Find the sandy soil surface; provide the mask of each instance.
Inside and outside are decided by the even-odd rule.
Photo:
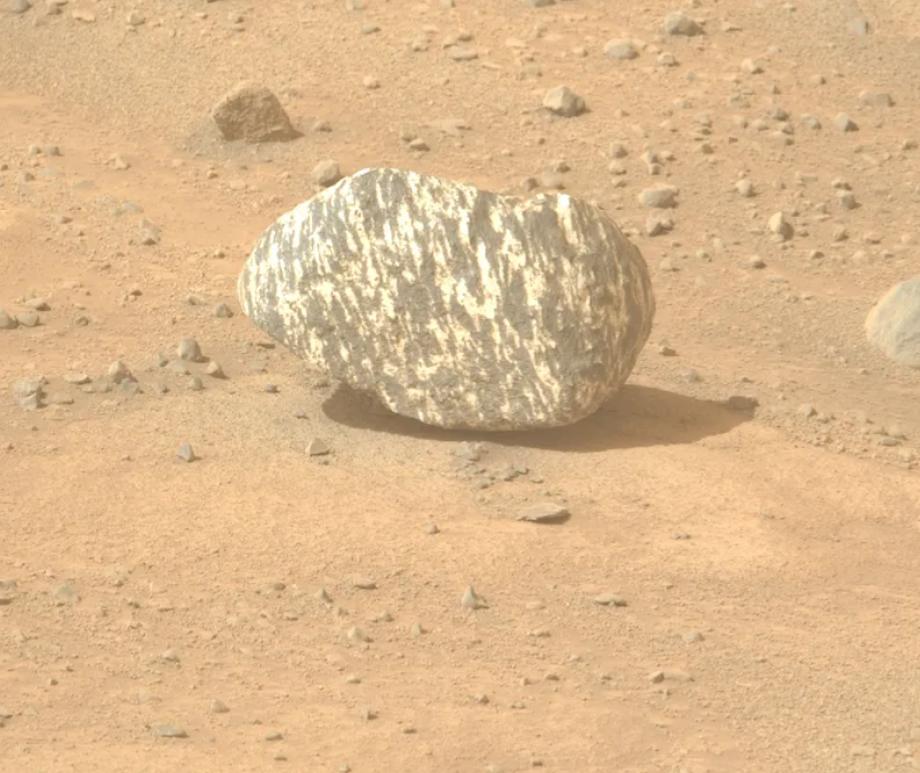
[[[0,333],[0,768],[4,771],[616,771],[620,772],[903,771],[920,765],[920,524],[918,373],[889,362],[865,342],[863,318],[887,287],[918,273],[920,22],[913,0],[700,0],[685,7],[706,32],[691,38],[662,33],[672,1],[566,0],[540,9],[523,0],[217,0],[4,1],[0,8],[0,308],[41,321]],[[639,245],[650,266],[659,307],[653,335],[628,386],[591,419],[565,430],[499,435],[442,432],[396,417],[341,389],[269,341],[239,312],[234,281],[251,246],[274,218],[314,193],[311,169],[331,158],[348,174],[369,165],[405,167],[524,195],[529,178],[599,203]],[[304,136],[290,143],[224,143],[208,115],[223,93],[245,78],[273,89]],[[680,188],[671,232],[649,237],[638,192],[662,181]],[[540,110],[544,92],[563,83],[585,98],[589,112],[566,120]],[[572,518],[550,527],[513,520],[521,506],[548,498],[568,505]],[[45,376],[48,406],[25,412],[9,391],[18,379]],[[179,339],[192,335],[227,378],[174,360]],[[603,54],[608,39],[633,39],[639,56],[618,61]],[[120,359],[137,377],[136,386],[111,385],[105,374]],[[796,235],[779,242],[767,224],[784,211]],[[488,605],[472,611],[459,603],[470,584]],[[319,438],[333,453],[313,458],[305,450]],[[184,442],[200,457],[189,465],[175,456]],[[837,128],[844,112],[858,130]]]

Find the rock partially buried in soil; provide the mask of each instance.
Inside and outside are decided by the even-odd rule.
[[[897,285],[890,289],[870,312],[865,323],[868,340],[889,358],[897,363],[920,369],[920,275]]]
[[[162,724],[153,727],[153,732],[155,736],[163,738],[185,739],[189,736],[184,729],[176,725],[170,724]]]
[[[521,510],[516,516],[516,520],[538,523],[555,524],[563,523],[569,519],[570,513],[566,507],[552,502],[543,502],[530,505]]]
[[[287,141],[301,136],[292,126],[289,118],[275,95],[268,88],[249,82],[244,82],[239,84],[224,96],[213,109],[211,115],[223,138],[230,141],[242,140],[248,143],[257,143],[273,141]]]
[[[678,36],[696,36],[703,33],[703,29],[698,22],[682,11],[675,11],[666,16],[663,27],[666,34]]]
[[[564,194],[541,195],[529,200],[506,197],[435,177],[389,169],[363,170],[287,213],[264,233],[239,276],[238,291],[243,311],[264,331],[350,387],[374,394],[392,411],[439,427],[508,430],[569,425],[591,414],[625,382],[650,332],[655,305],[646,265],[637,248],[597,208]]]

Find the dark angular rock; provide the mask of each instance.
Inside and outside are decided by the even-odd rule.
[[[225,140],[242,140],[248,143],[291,140],[301,135],[292,126],[289,118],[275,95],[268,88],[247,82],[239,84],[224,96],[213,109],[211,115]]]

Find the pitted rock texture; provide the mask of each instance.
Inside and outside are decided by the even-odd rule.
[[[529,200],[506,197],[435,177],[390,169],[361,170],[287,213],[263,234],[239,277],[238,290],[242,308],[258,326],[315,365],[354,388],[373,393],[392,411],[438,427],[506,430],[567,425],[590,415],[626,380],[650,332],[655,305],[646,266],[638,250],[599,209],[566,195],[541,195]]]
[[[915,368],[920,368],[920,276],[893,286],[870,312],[866,320],[866,330],[869,341],[895,362]]]

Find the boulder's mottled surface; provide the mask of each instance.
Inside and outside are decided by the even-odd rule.
[[[268,88],[247,82],[239,84],[224,96],[213,109],[211,115],[225,140],[242,140],[249,143],[290,140],[300,136],[291,124],[288,116],[275,95]]]
[[[866,322],[866,330],[869,341],[895,362],[915,368],[920,368],[920,275],[894,286],[888,292],[869,313]]]
[[[242,308],[260,328],[337,379],[374,394],[392,411],[441,427],[504,430],[566,425],[589,415],[626,380],[650,332],[655,305],[645,263],[638,250],[600,210],[566,195],[541,195],[529,200],[506,197],[435,177],[389,169],[369,169],[357,173],[284,215],[264,233],[244,267],[238,287]]]

